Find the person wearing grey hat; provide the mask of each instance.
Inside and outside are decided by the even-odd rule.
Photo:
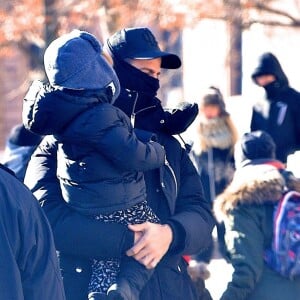
[[[265,90],[265,98],[258,101],[254,104],[253,109],[250,127],[251,131],[263,130],[269,133],[272,137],[276,145],[276,158],[286,164],[287,156],[300,149],[300,104],[300,93],[291,87],[287,78],[277,57],[273,53],[267,52],[261,55],[251,77],[254,83]]]
[[[235,152],[237,168],[232,181],[221,195],[217,197],[214,206],[214,212],[218,219],[224,221],[226,229],[226,242],[228,257],[233,269],[233,272],[227,286],[219,299],[224,300],[291,299],[298,299],[300,291],[300,278],[291,279],[283,276],[278,272],[270,268],[264,258],[267,249],[271,246],[273,238],[273,215],[274,209],[285,192],[290,189],[300,191],[300,180],[294,177],[292,173],[287,171],[283,163],[275,159],[275,142],[267,132],[261,131],[246,132],[237,142]]]
[[[57,146],[54,140],[47,137],[32,158],[30,162],[25,180],[26,184],[35,192],[41,202],[54,229],[58,250],[66,250],[69,255],[65,258],[70,264],[64,273],[72,282],[68,287],[68,293],[73,300],[85,300],[91,265],[91,260],[106,257],[119,257],[123,252],[148,268],[155,268],[153,274],[141,291],[139,299],[148,300],[167,300],[171,299],[202,300],[211,299],[203,280],[198,293],[187,271],[187,264],[182,255],[196,253],[208,246],[208,240],[214,225],[214,221],[209,204],[203,195],[200,179],[186,151],[172,135],[183,132],[191,123],[199,111],[196,105],[187,105],[171,111],[165,111],[156,95],[159,85],[159,75],[162,67],[180,67],[179,57],[160,50],[153,33],[147,28],[137,27],[128,29],[122,29],[110,37],[111,50],[106,46],[112,57],[114,69],[119,78],[121,87],[120,94],[114,104],[130,117],[136,133],[142,138],[153,136],[164,147],[166,154],[164,166],[144,172],[148,203],[160,219],[161,224],[148,222],[126,226],[122,224],[97,222],[70,209],[63,200],[55,173],[57,162],[55,158]],[[147,49],[151,50],[151,54],[145,55]],[[76,225],[76,232],[69,229]],[[81,260],[78,265],[79,258],[86,258],[85,262]],[[47,194],[43,193],[47,186]],[[69,247],[75,243],[77,247]]]
[[[38,82],[33,83],[24,99],[23,122],[28,129],[37,134],[54,135],[59,146],[57,154],[58,160],[57,174],[64,199],[71,209],[102,222],[117,222],[125,225],[144,222],[160,222],[146,201],[146,190],[143,172],[160,166],[164,163],[165,151],[161,145],[151,140],[143,142],[139,140],[134,132],[129,119],[123,112],[112,104],[119,94],[119,81],[113,69],[102,55],[101,45],[94,36],[87,32],[75,30],[54,40],[45,51],[44,62],[49,84]],[[91,277],[89,285],[89,299],[137,299],[141,283],[151,276],[152,272],[131,258],[123,258],[120,263],[118,256],[94,261],[91,268]],[[71,298],[68,292],[68,281],[65,271],[64,253],[60,252],[59,257],[64,280],[67,299]],[[153,267],[157,263],[152,261]]]

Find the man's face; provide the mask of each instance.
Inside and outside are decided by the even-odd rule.
[[[150,76],[154,78],[159,79],[159,78],[161,71],[161,58],[159,57],[160,58],[150,59],[127,59],[126,61],[131,65]]]
[[[265,74],[267,75],[262,75],[255,77],[255,81],[259,86],[263,87],[269,84],[270,83],[274,82],[276,79],[274,75],[270,74]]]

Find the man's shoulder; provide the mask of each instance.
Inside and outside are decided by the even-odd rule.
[[[290,87],[286,90],[287,98],[287,100],[291,102],[292,103],[296,102],[298,106],[298,101],[300,101],[300,91],[297,90],[297,89]]]
[[[158,134],[157,132],[158,141],[161,145],[166,146],[170,145],[171,146],[179,147],[180,146],[180,142],[179,141],[176,137],[166,133],[160,132]]]
[[[157,134],[158,139],[157,140],[165,149],[166,150],[167,158],[173,161],[181,162],[183,157],[188,157],[189,150],[189,144],[185,145],[185,142],[181,140],[179,136],[173,136],[168,134],[162,133],[158,133],[160,134]]]
[[[1,163],[0,164],[0,168],[1,172],[0,170],[1,174],[3,172],[4,175],[5,173],[5,172],[9,174],[10,174],[10,175],[15,177],[15,173],[10,169]]]

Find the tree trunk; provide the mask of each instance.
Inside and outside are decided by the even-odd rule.
[[[44,1],[45,19],[45,31],[44,36],[45,34],[45,50],[50,43],[50,42],[54,40],[57,36],[57,29],[58,27],[57,22],[58,16],[57,18],[56,5],[56,0],[46,0]]]
[[[229,45],[228,51],[229,77],[229,91],[230,95],[240,95],[242,92],[242,30],[242,26],[241,5],[240,0],[224,0],[227,10],[227,17]]]
[[[183,75],[182,68],[178,68],[180,69],[170,70],[164,71],[160,79],[160,89],[159,96],[165,106],[169,100],[171,93],[177,99],[172,99],[173,105],[177,104],[174,102],[179,102],[183,100],[182,98],[183,90],[182,92],[183,80]],[[163,45],[163,50],[172,53],[177,54],[182,59],[182,31],[172,31],[164,30],[161,34],[161,38]]]

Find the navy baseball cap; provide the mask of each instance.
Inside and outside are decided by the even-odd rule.
[[[136,27],[132,28],[125,28],[118,31],[110,37],[107,41],[107,45],[112,54],[118,58],[122,60],[127,58],[136,59],[152,59],[160,57],[162,58],[161,68],[170,69],[178,69],[181,65],[181,60],[177,55],[163,51],[159,47],[157,42],[152,32],[148,28],[140,27]]]

